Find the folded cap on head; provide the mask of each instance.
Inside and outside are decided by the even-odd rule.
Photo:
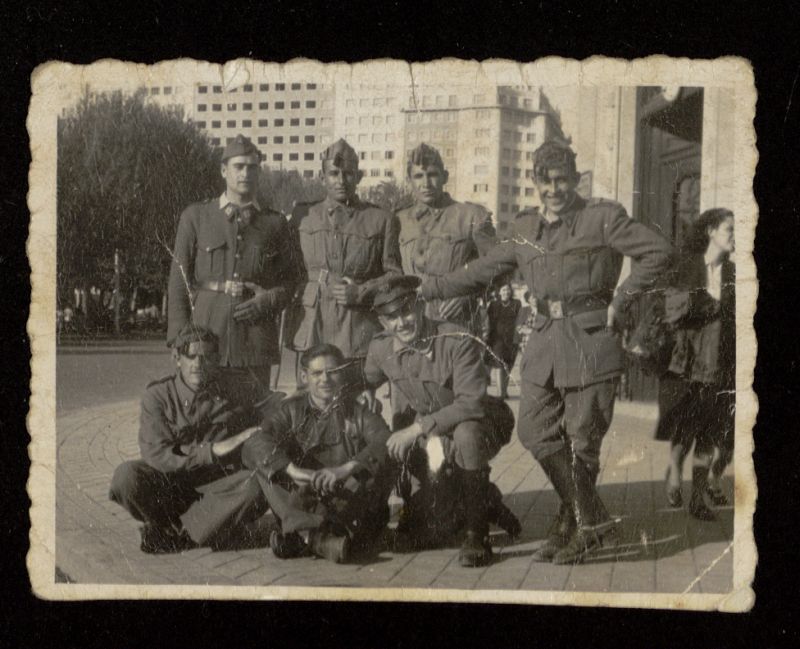
[[[259,161],[262,159],[262,155],[256,146],[247,138],[239,133],[231,142],[229,142],[223,151],[222,160],[224,162],[233,157],[239,156],[258,155]]]
[[[170,345],[181,352],[188,348],[191,343],[202,342],[206,342],[212,344],[216,350],[218,348],[219,340],[216,334],[208,328],[190,322],[184,325]]]
[[[408,303],[417,299],[416,289],[421,285],[421,279],[415,276],[407,275],[391,277],[374,289],[370,294],[372,308],[377,314],[387,316],[394,314]]]
[[[357,167],[359,163],[359,157],[355,150],[343,139],[339,139],[331,145],[322,153],[322,162],[328,161],[340,168],[353,165]]]

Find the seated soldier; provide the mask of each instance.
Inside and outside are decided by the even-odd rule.
[[[417,549],[440,543],[465,524],[466,532],[459,558],[462,566],[482,566],[490,563],[492,551],[488,536],[490,522],[498,523],[512,538],[521,532],[520,522],[504,505],[499,490],[489,480],[489,461],[509,440],[514,424],[513,414],[503,401],[487,395],[487,378],[480,345],[466,330],[456,325],[427,319],[416,293],[421,279],[411,276],[390,279],[372,294],[372,304],[385,330],[374,338],[369,348],[364,370],[367,384],[375,388],[389,380],[394,410],[394,431],[387,443],[389,456],[402,464],[400,483],[404,506],[397,532],[397,549]],[[435,468],[435,455],[442,461],[432,481],[429,468]]]
[[[145,523],[141,530],[141,550],[148,553],[176,552],[200,545],[224,546],[267,511],[266,501],[252,472],[243,469],[239,455],[241,444],[260,428],[256,425],[262,416],[255,406],[236,404],[226,395],[217,380],[218,360],[218,337],[208,329],[188,323],[175,338],[172,354],[177,366],[177,374],[149,384],[142,399],[139,436],[141,459],[124,463],[115,469],[110,488],[110,499],[123,507],[136,519]]]
[[[270,542],[274,555],[284,559],[312,553],[338,563],[347,562],[354,551],[368,549],[382,534],[389,520],[388,497],[393,485],[391,473],[386,463],[386,442],[390,433],[383,419],[358,402],[345,389],[346,360],[337,346],[321,343],[302,353],[300,377],[306,389],[284,400],[277,410],[265,419],[261,431],[247,441],[243,450],[243,462],[255,470],[270,506],[281,525],[281,532],[273,531]]]

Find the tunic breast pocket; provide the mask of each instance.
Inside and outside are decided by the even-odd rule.
[[[196,266],[195,273],[198,280],[202,281],[210,279],[224,279],[225,271],[225,257],[227,250],[227,243],[224,239],[214,238],[205,239],[198,239],[197,255],[195,265]]]
[[[382,265],[382,256],[383,238],[381,233],[366,235],[352,233],[347,236],[345,274],[363,275],[365,280],[370,275],[377,274]]]
[[[260,278],[266,275],[270,277],[273,273],[271,272],[279,252],[263,245],[250,245],[242,257],[242,265],[241,272],[244,277],[255,278]]]
[[[590,250],[573,250],[562,255],[562,273],[565,297],[570,296],[587,294],[591,291],[590,280]]]

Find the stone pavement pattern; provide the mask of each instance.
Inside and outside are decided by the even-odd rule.
[[[557,507],[557,499],[543,472],[515,438],[493,461],[492,477],[505,495],[505,502],[523,522],[523,535],[511,545],[502,531],[494,530],[495,563],[485,568],[473,569],[458,566],[458,547],[408,554],[383,553],[361,564],[338,565],[310,557],[285,561],[274,558],[268,548],[217,552],[205,547],[174,555],[146,555],[139,550],[138,523],[107,497],[112,470],[123,461],[137,457],[138,399],[60,412],[57,421],[56,530],[56,564],[60,579],[74,582],[113,584],[205,584],[302,586],[409,587],[616,592],[661,592],[726,593],[732,589],[733,552],[727,551],[733,534],[732,508],[718,508],[718,522],[697,522],[684,511],[667,509],[663,485],[669,445],[653,441],[654,413],[652,406],[620,402],[603,447],[600,492],[611,513],[622,519],[618,544],[601,550],[579,566],[557,566],[532,562],[531,554],[541,542]],[[722,485],[733,503],[731,476]],[[518,404],[512,387],[512,409]],[[290,368],[283,368],[282,377],[291,375]]]

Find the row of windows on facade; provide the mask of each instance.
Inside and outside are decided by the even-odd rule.
[[[458,107],[459,104],[457,95],[424,95],[420,97],[414,94],[410,94],[408,102],[408,107],[412,109],[437,107],[440,108],[448,107],[449,108]],[[490,102],[496,101],[501,105],[513,107],[522,107],[528,109],[534,109],[533,99],[529,98],[523,98],[520,104],[520,98],[513,95],[508,95],[501,93],[497,96],[496,100],[494,96],[488,98]],[[472,105],[483,105],[487,103],[487,94],[475,94],[472,98]]]
[[[522,178],[522,170],[518,168],[510,168],[506,166],[502,166],[500,170],[500,175],[505,177]],[[473,170],[473,175],[480,176],[488,175],[489,171],[489,165],[480,164],[478,165],[474,165]],[[525,170],[525,178],[533,178],[533,170]]]
[[[198,85],[198,93],[203,94],[208,93],[210,87],[213,94],[220,94],[224,91],[222,85]],[[283,83],[276,83],[271,85],[274,91],[285,91],[287,84]],[[244,84],[242,87],[242,92],[254,92],[256,84]],[[270,91],[270,83],[258,84],[258,90],[262,92],[266,92]],[[289,86],[290,90],[297,91],[303,89],[303,84],[299,83],[291,83]],[[314,83],[308,83],[304,85],[306,90],[314,90],[318,89],[318,85]],[[227,92],[232,93],[238,92],[238,88],[228,89]],[[319,86],[321,90],[325,86]]]
[[[272,137],[273,144],[282,144],[286,143],[293,144],[299,144],[301,140],[299,135],[293,135],[286,137],[281,135]],[[306,144],[314,144],[316,141],[316,136],[312,135],[304,135],[302,141]],[[236,120],[228,120],[225,125],[226,128],[237,128]],[[257,140],[259,144],[267,144],[269,141],[267,136],[259,136]],[[249,128],[253,125],[250,120],[242,120],[241,128]],[[211,129],[222,128],[221,122],[215,121],[211,121]],[[197,122],[198,127],[202,129],[206,129],[206,122]]]
[[[251,102],[241,102],[241,111],[253,111],[255,103]],[[281,101],[273,102],[273,110],[285,110],[287,102]],[[305,100],[305,109],[313,109],[317,108],[317,100]],[[224,106],[228,112],[235,112],[240,104],[234,103],[228,103]],[[302,101],[289,101],[289,109],[301,109]],[[223,109],[223,104],[219,103],[210,104],[212,112],[221,112]],[[269,102],[257,102],[258,110],[269,110]],[[200,112],[207,112],[209,104],[197,104],[197,110]],[[330,107],[323,104],[323,107]]]
[[[287,120],[279,118],[272,120],[273,127],[278,128],[283,127],[287,124]],[[321,118],[319,121],[319,127],[328,127],[332,126],[331,118]],[[300,127],[301,120],[297,118],[288,119],[288,126],[293,127]],[[317,118],[307,118],[302,122],[306,126],[317,126]],[[255,121],[259,127],[269,127],[269,119],[260,119]],[[247,128],[252,127],[254,121],[250,119],[245,119],[241,121],[242,127]],[[220,128],[221,120],[211,120],[211,128]],[[199,127],[205,129],[208,122],[203,120],[195,122]],[[226,120],[226,125],[232,127],[236,127],[237,120]]]

